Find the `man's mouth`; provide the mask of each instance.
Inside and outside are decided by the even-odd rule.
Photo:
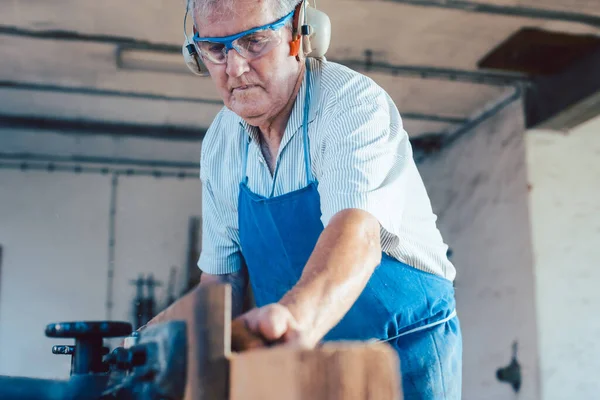
[[[233,91],[242,91],[247,90],[258,86],[256,85],[251,84],[249,85],[243,85],[233,88],[232,92]]]

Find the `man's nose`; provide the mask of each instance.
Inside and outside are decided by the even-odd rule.
[[[226,73],[231,77],[235,78],[239,77],[246,72],[249,71],[249,65],[246,59],[245,59],[234,49],[230,49],[227,54],[227,62]]]

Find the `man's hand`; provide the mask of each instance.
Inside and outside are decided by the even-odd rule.
[[[275,303],[258,308],[253,309],[237,318],[234,324],[239,323],[243,323],[250,332],[261,337],[265,342],[263,347],[273,344],[301,348],[312,348],[318,343],[311,338],[308,331],[302,328],[287,308],[281,304]],[[250,347],[253,348],[259,347],[255,341]]]

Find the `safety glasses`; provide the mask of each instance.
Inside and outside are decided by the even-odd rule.
[[[224,64],[227,60],[227,53],[230,49],[234,49],[244,58],[249,61],[267,54],[281,43],[282,38],[280,29],[294,16],[294,10],[287,15],[272,23],[244,31],[237,34],[223,37],[199,37],[197,32],[193,35],[193,40],[199,54],[206,60],[215,64]]]

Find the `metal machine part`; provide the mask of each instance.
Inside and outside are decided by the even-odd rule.
[[[56,380],[19,377],[0,376],[0,400],[96,400],[111,399],[134,400],[177,400],[183,398],[187,374],[187,346],[186,323],[182,321],[172,321],[147,327],[141,332],[135,332],[136,342],[128,348],[117,347],[103,359],[106,349],[103,345],[103,338],[123,336],[131,333],[131,327],[128,323],[102,322],[80,322],[53,324],[47,326],[46,334],[51,337],[69,337],[77,339],[75,346],[53,346],[53,354],[69,354],[73,356],[70,380]]]
[[[92,321],[82,321],[78,322],[67,322],[55,323],[47,325],[45,332],[47,337],[58,338],[71,338],[75,339],[75,344],[72,356],[72,374],[82,374],[106,372],[105,366],[102,361],[102,358],[106,353],[103,343],[104,338],[122,337],[131,334],[132,330],[131,324],[124,322]],[[55,346],[52,351],[56,354],[54,350],[63,350],[59,346]]]

